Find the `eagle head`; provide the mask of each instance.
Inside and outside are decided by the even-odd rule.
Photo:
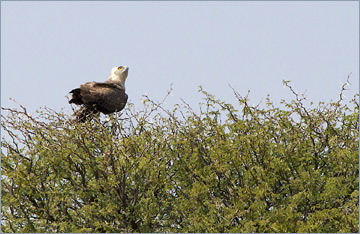
[[[121,86],[125,88],[125,82],[128,75],[128,70],[130,69],[126,66],[120,66],[118,67],[114,67],[111,69],[111,73],[109,78],[108,79],[109,81],[120,84]]]

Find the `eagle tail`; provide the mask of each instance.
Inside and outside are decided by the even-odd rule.
[[[69,92],[72,93],[72,98],[69,102],[70,104],[73,103],[78,105],[83,104],[83,102],[81,94],[81,89],[80,88],[74,89],[71,91]]]

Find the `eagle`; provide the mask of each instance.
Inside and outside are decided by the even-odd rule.
[[[92,115],[100,112],[104,114],[109,114],[121,111],[125,106],[128,100],[128,96],[125,92],[125,82],[128,75],[129,68],[126,66],[121,66],[112,68],[109,78],[104,82],[88,82],[82,85],[78,88],[71,90],[72,97],[69,103],[72,103],[83,106],[77,111],[73,114],[78,122],[85,122]]]

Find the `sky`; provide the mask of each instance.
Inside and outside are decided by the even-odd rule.
[[[200,85],[208,92],[227,102],[237,103],[229,84],[243,96],[250,90],[250,104],[264,103],[268,93],[277,106],[282,98],[288,100],[294,98],[289,90],[283,87],[282,80],[290,80],[295,90],[305,92],[310,102],[337,100],[341,84],[351,72],[350,88],[345,95],[349,101],[354,94],[359,92],[359,1],[334,1],[324,2],[300,1],[278,2],[220,1],[176,2],[157,1],[153,2],[124,1],[98,2],[45,2],[7,2],[1,2],[1,107],[12,107],[16,105],[8,98],[12,98],[32,111],[45,106],[58,110],[72,111],[66,97],[69,91],[88,81],[106,81],[113,66],[129,65],[129,74],[126,84],[126,91],[129,96],[129,101],[141,108],[144,93],[154,100],[160,101],[172,84],[173,92],[165,104],[170,108],[182,98],[196,109],[203,96],[198,93]]]

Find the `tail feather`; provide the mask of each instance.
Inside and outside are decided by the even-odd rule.
[[[69,92],[72,93],[72,98],[69,102],[70,104],[73,103],[78,105],[83,104],[83,102],[81,94],[81,89],[80,88],[74,89],[71,91]]]

